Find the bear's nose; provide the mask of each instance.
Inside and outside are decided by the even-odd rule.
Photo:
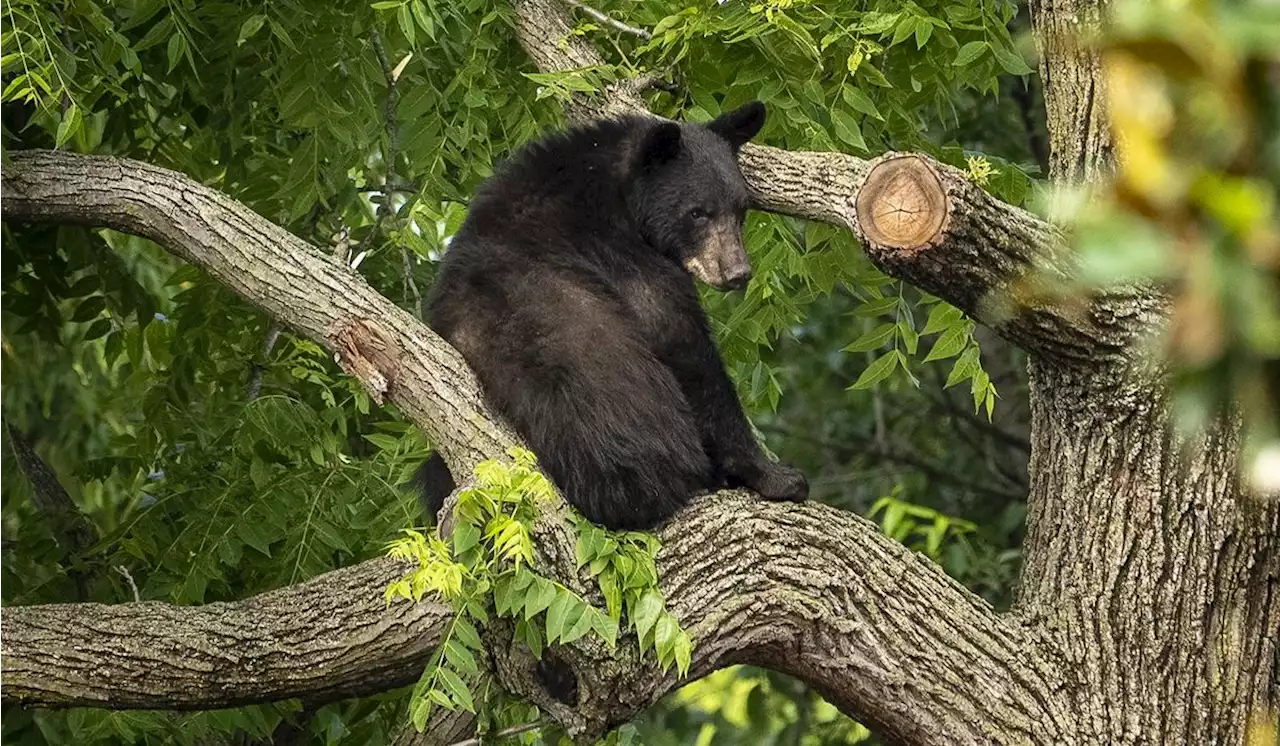
[[[746,265],[741,265],[729,270],[725,277],[724,282],[725,287],[732,290],[738,290],[746,287],[752,276],[752,271],[750,267]]]

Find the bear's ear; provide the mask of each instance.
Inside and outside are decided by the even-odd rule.
[[[766,111],[763,103],[757,100],[748,103],[731,112],[723,114],[707,125],[710,130],[728,141],[735,151],[752,138],[761,130],[765,120]]]
[[[638,164],[642,170],[648,169],[665,163],[675,159],[679,152],[681,143],[681,130],[678,124],[670,122],[665,122],[650,129],[644,136],[641,142],[638,157]]]

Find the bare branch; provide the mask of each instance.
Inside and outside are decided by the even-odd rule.
[[[131,591],[133,600],[136,604],[141,602],[139,590],[134,579],[128,569],[122,565],[117,565],[112,568],[117,574],[121,575],[126,582]]]
[[[652,39],[652,34],[646,30],[632,26],[617,20],[598,10],[577,0],[564,0],[567,4],[580,10],[597,21],[625,33],[647,40]]]

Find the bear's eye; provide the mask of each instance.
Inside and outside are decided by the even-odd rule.
[[[696,222],[702,222],[709,218],[709,214],[704,209],[695,207],[689,213],[690,218]]]

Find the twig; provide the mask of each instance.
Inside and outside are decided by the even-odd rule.
[[[414,314],[417,315],[421,313],[422,299],[419,289],[413,277],[411,260],[407,249],[401,246],[401,253],[404,271],[404,293],[407,301],[407,296],[411,293],[414,300]]]
[[[58,6],[56,13],[58,20],[61,25],[61,37],[66,53],[74,59],[76,51],[66,19],[66,10],[71,4],[70,0]],[[68,86],[63,84],[60,99],[61,113],[64,118],[73,102],[68,92]]]
[[[398,129],[396,121],[398,104],[398,72],[391,65],[377,28],[370,30],[370,41],[387,83],[387,95],[384,104],[384,126],[387,138],[387,146],[384,156],[385,173],[381,193],[381,201],[376,212],[375,221],[369,232],[356,247],[357,256],[380,232],[383,224],[392,211],[391,193],[389,186],[393,181],[394,170],[398,156]]]
[[[246,392],[246,399],[253,402],[260,395],[264,366],[263,362],[254,362],[251,369],[251,376]],[[280,323],[273,323],[268,331],[262,348],[261,357],[263,361],[270,355],[282,331]]]
[[[921,389],[931,401],[940,406],[953,416],[969,425],[976,431],[986,433],[1008,446],[1025,453],[1030,453],[1030,445],[1029,441],[977,415],[966,408],[958,406],[947,393],[941,371],[938,366],[932,366],[932,373],[937,389]]]
[[[20,469],[32,486],[32,496],[37,510],[51,521],[63,550],[64,558],[69,558],[82,551],[92,543],[95,533],[91,525],[59,481],[53,470],[35,450],[25,434],[6,420],[3,424]],[[75,584],[78,596],[82,600],[88,600],[87,578],[83,572],[73,569],[68,571],[68,575]]]
[[[121,565],[117,565],[112,568],[126,580],[132,592],[134,602],[141,602],[140,594],[137,586],[128,569]]]
[[[544,727],[542,721],[535,721],[533,722],[511,727],[492,734],[488,734],[484,737],[484,741],[506,738]],[[448,746],[479,746],[483,743],[480,737],[475,737],[452,743]]]
[[[567,5],[577,8],[594,19],[619,31],[647,40],[652,39],[652,34],[645,30],[614,19],[606,14],[578,0],[563,0]]]

